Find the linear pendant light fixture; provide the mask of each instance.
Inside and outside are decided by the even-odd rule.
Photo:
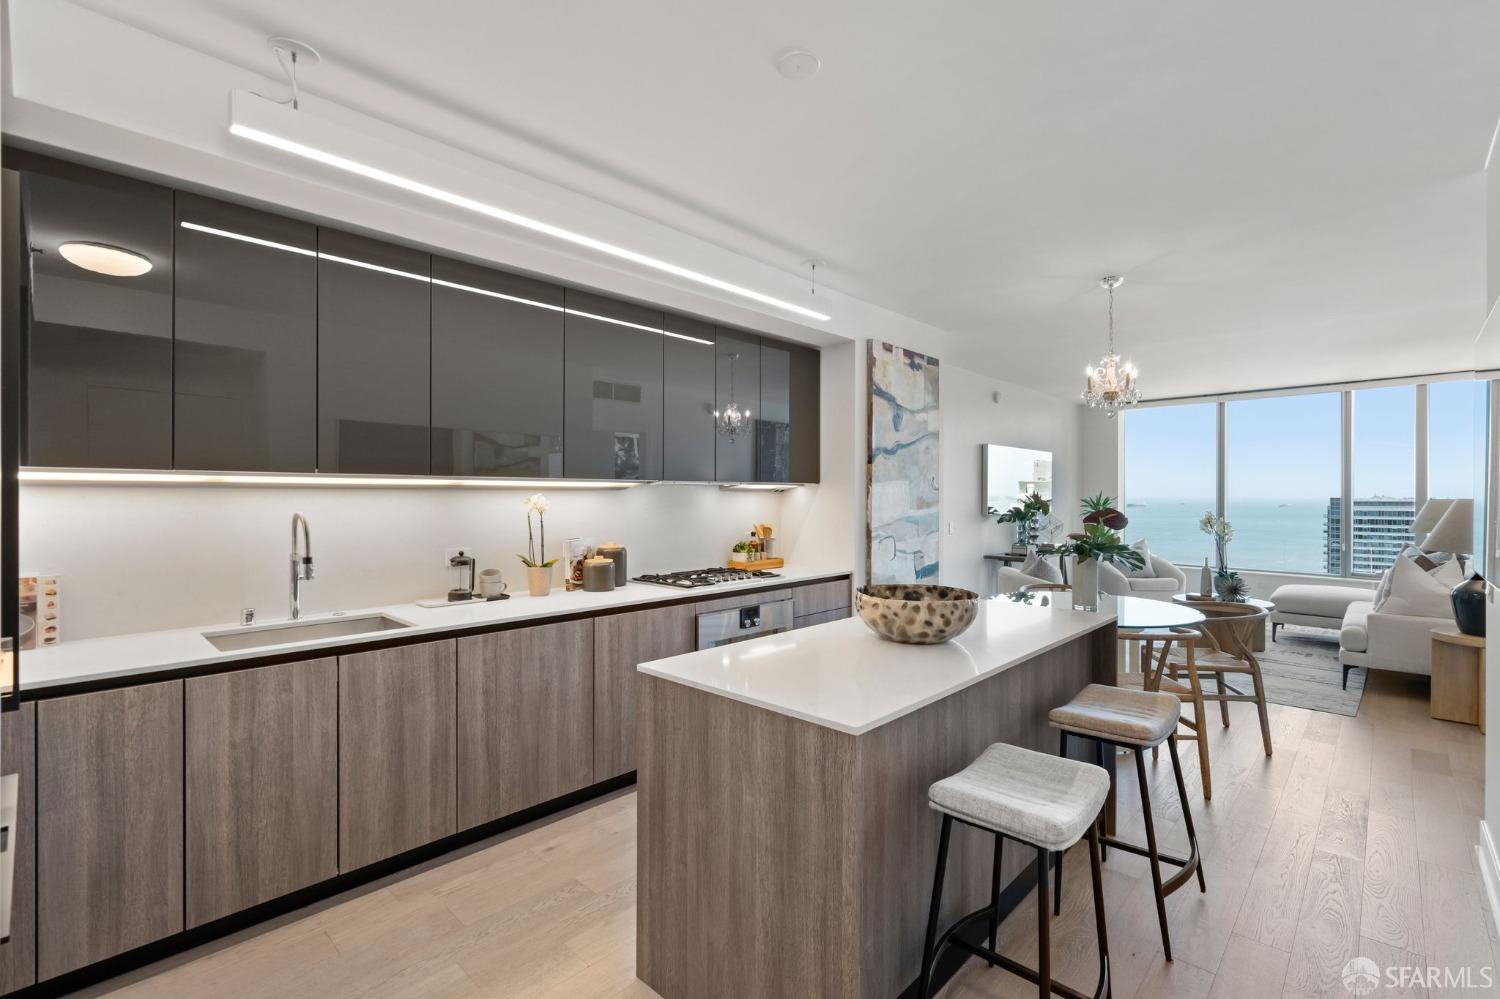
[[[567,314],[713,347],[714,342],[682,333],[511,295],[363,261],[277,242],[241,233],[209,226],[188,220],[179,223],[182,228],[219,237],[346,265],[538,308]]]
[[[395,148],[377,149],[385,143],[244,91],[232,92],[230,134],[247,140],[547,236],[813,320],[828,321],[828,314],[680,265],[479,200],[391,169],[394,164],[382,160],[411,155]]]

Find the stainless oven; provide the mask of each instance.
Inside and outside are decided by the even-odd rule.
[[[697,650],[707,649],[791,630],[793,626],[793,600],[786,598],[725,610],[697,614]]]

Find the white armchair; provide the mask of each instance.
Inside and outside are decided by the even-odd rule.
[[[1168,560],[1153,554],[1150,558],[1150,564],[1155,575],[1151,577],[1128,577],[1112,564],[1102,563],[1099,568],[1099,587],[1101,592],[1119,596],[1131,596],[1170,601],[1175,594],[1184,590],[1186,586],[1186,575]]]

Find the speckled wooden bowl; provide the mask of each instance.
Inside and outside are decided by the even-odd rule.
[[[937,644],[949,641],[961,634],[971,625],[976,617],[979,597],[975,592],[962,588],[932,584],[874,584],[859,588],[856,593],[857,610],[862,621],[882,639],[903,644]]]

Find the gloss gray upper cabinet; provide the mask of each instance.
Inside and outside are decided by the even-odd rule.
[[[563,290],[553,284],[435,256],[432,261],[432,473],[442,475],[535,477],[559,476],[563,473],[564,391],[564,333]]]
[[[715,404],[715,327],[703,321],[667,314],[664,327],[670,335],[663,340],[664,447],[663,478],[670,481],[715,481],[715,451],[713,415]]]
[[[815,483],[819,481],[821,464],[820,443],[820,416],[821,354],[817,349],[801,346],[790,346],[790,400],[789,481],[801,483]]]
[[[732,403],[740,410],[750,409],[752,419],[745,433],[736,436],[733,440],[719,433],[715,436],[716,459],[716,480],[722,482],[748,482],[756,479],[756,437],[754,420],[759,418],[761,381],[760,338],[755,335],[720,327],[716,339],[716,409],[723,411]]]
[[[431,337],[430,256],[424,252],[322,228],[318,232],[318,470],[324,472],[395,474],[427,474],[430,470]]]
[[[316,226],[183,192],[176,192],[175,467],[182,469],[245,471],[310,472],[316,470],[318,271]]]
[[[577,478],[651,480],[662,478],[663,357],[662,312],[570,289],[566,292],[565,475]]]
[[[27,437],[21,461],[27,465],[115,468],[171,468],[172,460],[173,192],[167,188],[39,156],[20,154],[13,158],[21,174],[21,214],[31,254],[27,309]],[[105,274],[65,259],[61,247],[70,243],[96,244],[92,250],[113,256],[113,262],[147,260],[150,270],[133,276]]]
[[[791,482],[791,440],[793,433],[791,418],[791,346],[777,341],[762,339],[760,355],[761,364],[760,407],[755,419],[755,458],[756,480],[764,482]]]

